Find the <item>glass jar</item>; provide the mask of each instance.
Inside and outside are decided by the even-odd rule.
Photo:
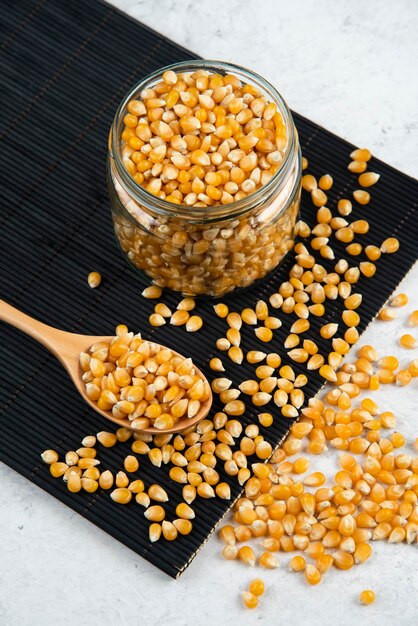
[[[297,132],[290,112],[284,100],[272,85],[256,74],[241,67],[221,62],[196,60],[175,64],[158,70],[137,84],[126,96],[117,110],[109,136],[108,179],[114,227],[117,240],[125,256],[134,267],[144,273],[158,286],[175,290],[189,296],[206,295],[219,297],[236,289],[249,286],[275,268],[293,246],[295,225],[300,205],[301,157]],[[138,98],[143,89],[150,88],[162,79],[162,74],[169,69],[184,73],[204,69],[215,73],[236,75],[242,82],[252,84],[276,106],[282,117],[287,136],[287,145],[281,166],[268,183],[243,199],[224,205],[198,207],[172,203],[152,194],[136,183],[123,165],[121,151],[121,135],[128,102],[132,99]]]

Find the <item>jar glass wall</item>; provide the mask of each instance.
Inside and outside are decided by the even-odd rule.
[[[278,92],[262,78],[250,71],[235,65],[206,61],[192,61],[163,68],[143,80],[128,93],[117,111],[109,137],[108,180],[116,238],[125,256],[134,267],[144,273],[157,285],[170,288],[187,295],[207,295],[219,297],[236,289],[249,286],[256,280],[263,277],[278,265],[292,246],[300,201],[301,159],[297,133],[289,110]],[[285,125],[287,142],[280,168],[268,182],[246,197],[228,204],[202,207],[171,203],[154,195],[135,182],[123,165],[121,136],[128,103],[142,92],[159,82],[167,69],[188,74],[202,68],[212,73],[236,75],[243,83],[255,86],[271,102],[275,103]]]

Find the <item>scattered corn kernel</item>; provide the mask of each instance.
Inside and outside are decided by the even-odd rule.
[[[249,591],[243,591],[242,594],[242,600],[244,604],[245,607],[249,609],[253,609],[257,607],[258,605],[258,597]]]
[[[380,249],[382,253],[394,253],[398,250],[400,246],[399,241],[398,239],[392,237],[385,240],[381,245]]]
[[[365,172],[359,176],[358,183],[363,187],[369,187],[375,184],[379,180],[380,176],[379,174],[372,172]]]
[[[162,293],[162,289],[159,287],[155,285],[151,285],[143,290],[142,295],[144,298],[151,299],[158,299],[161,297]]]
[[[364,590],[360,593],[359,597],[361,604],[366,605],[366,606],[371,604],[375,601],[376,597],[376,595],[374,591],[370,590]]]
[[[260,578],[255,578],[249,583],[249,587],[248,588],[249,592],[258,597],[259,596],[263,595],[265,591],[265,586],[264,581]]]
[[[95,271],[88,273],[88,283],[90,288],[96,288],[100,285],[102,278],[99,272]]]
[[[408,333],[401,336],[399,342],[401,346],[405,348],[412,349],[416,347],[417,342],[416,338],[411,335],[411,334]]]

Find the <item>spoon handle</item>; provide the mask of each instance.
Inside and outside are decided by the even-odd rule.
[[[59,335],[63,332],[39,321],[31,317],[4,301],[0,299],[0,319],[27,334],[45,346],[49,350],[56,354],[57,352],[57,341],[59,341]]]

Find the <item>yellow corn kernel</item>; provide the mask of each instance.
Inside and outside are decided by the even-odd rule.
[[[400,245],[399,240],[395,238],[387,238],[381,245],[380,249],[382,253],[393,253],[397,251],[399,249]]]
[[[415,337],[408,333],[402,335],[399,340],[400,345],[405,348],[412,349],[416,347],[417,342]]]
[[[276,369],[277,368],[281,365],[281,358],[279,354],[275,353],[269,353],[266,358],[266,362],[268,366]]]
[[[162,326],[162,325],[166,324],[166,322],[163,316],[157,313],[154,313],[149,316],[149,321],[151,325],[151,326],[158,327]]]
[[[175,326],[185,325],[189,319],[190,316],[187,310],[177,309],[173,314],[170,319],[170,324],[174,325]]]
[[[97,490],[99,485],[97,481],[93,479],[82,477],[81,480],[81,485],[82,489],[88,493],[93,493]]]
[[[157,299],[161,297],[162,293],[162,289],[159,287],[155,285],[151,285],[143,290],[142,295],[144,297],[148,299]]]
[[[98,481],[100,477],[100,472],[98,468],[96,467],[92,467],[87,469],[82,472],[83,477],[88,478],[90,478]],[[77,468],[78,471],[81,468]],[[69,471],[70,473],[71,467]]]
[[[160,502],[165,502],[169,500],[168,495],[166,491],[159,485],[158,484],[154,484],[149,487],[148,492],[150,499]],[[143,488],[143,484],[138,486]],[[129,488],[131,489],[132,483],[131,484]]]
[[[195,513],[191,507],[187,504],[184,502],[177,504],[176,511],[176,513],[179,518],[186,519],[190,520],[195,518]]]
[[[144,481],[139,479],[137,480],[133,480],[130,484],[129,482],[128,490],[133,492],[131,493],[141,493],[143,492],[145,488]]]
[[[169,471],[169,475],[172,480],[178,483],[183,484],[187,484],[188,480],[187,473],[180,467],[174,466],[176,467],[172,467]]]
[[[311,585],[316,585],[321,582],[321,574],[319,570],[315,565],[308,563],[305,568],[305,578],[307,582]]]
[[[114,490],[113,490],[110,495],[112,499],[112,500],[120,504],[125,504],[129,503],[132,497],[132,493],[129,489],[125,488],[118,488]]]
[[[262,361],[266,358],[267,354],[263,352],[259,351],[249,351],[246,356],[248,362],[252,364],[258,363]]]
[[[165,512],[162,506],[158,505],[152,505],[147,508],[144,512],[145,517],[149,520],[155,522],[161,522],[165,517]]]
[[[51,475],[55,478],[63,476],[68,469],[68,465],[66,463],[60,462],[52,462],[50,465],[50,471]]]
[[[121,471],[119,471],[116,475],[115,480],[116,486],[119,487],[127,487],[129,484],[129,479],[125,472]]]
[[[279,566],[279,562],[277,558],[274,554],[271,553],[266,551],[261,554],[258,560],[258,564],[267,569],[275,569]]]
[[[99,272],[95,271],[88,273],[88,283],[91,288],[96,288],[100,285],[102,278]]]
[[[364,161],[358,160],[354,160],[349,163],[348,168],[351,172],[355,173],[359,173],[364,172],[367,168],[367,163]]]
[[[225,369],[223,366],[221,359],[215,357],[211,359],[209,363],[210,368],[214,371],[225,371]]]
[[[359,160],[364,162],[368,162],[371,159],[372,155],[369,149],[365,148],[357,148],[350,154],[350,158],[354,160]]]
[[[243,545],[239,550],[238,554],[238,558],[244,563],[252,567],[254,566],[256,561],[254,553],[251,547],[246,545]]]
[[[127,472],[132,473],[137,471],[139,467],[139,463],[137,459],[137,458],[132,455],[128,455],[124,460],[124,467]]]
[[[280,293],[275,293],[270,296],[269,300],[270,304],[273,308],[279,308],[282,306],[283,302],[283,297]]]
[[[336,239],[344,243],[350,243],[354,238],[354,233],[352,229],[348,227],[340,227],[335,233],[335,235]]]
[[[338,569],[347,570],[351,568],[354,564],[354,560],[353,555],[349,553],[342,550],[337,550],[333,555],[333,559],[334,559],[333,563]]]
[[[231,328],[239,331],[241,329],[242,325],[242,321],[241,317],[238,313],[234,312],[232,312],[227,315],[227,322],[230,327]]]
[[[370,201],[370,194],[367,192],[363,190],[357,190],[353,191],[353,196],[357,203],[361,205],[365,205],[369,203]]]
[[[165,539],[169,541],[175,540],[176,539],[178,534],[176,528],[172,522],[169,522],[165,520],[163,521],[162,522],[162,533]]]
[[[246,323],[246,324],[253,325],[257,324],[257,316],[254,310],[249,308],[245,308],[241,313],[241,315],[242,321]]]
[[[314,205],[314,206],[319,207],[323,207],[326,205],[328,198],[326,194],[321,190],[321,189],[317,188],[311,191],[311,198]]]
[[[182,535],[189,535],[192,530],[193,526],[191,521],[190,520],[180,519],[173,519],[173,524],[177,531]]]
[[[100,431],[102,432],[97,433],[97,440],[105,447],[110,447],[114,446],[117,442],[117,438],[115,434],[104,431]]]
[[[302,176],[302,188],[306,191],[311,192],[316,189],[317,189],[317,182],[314,176],[310,174],[305,174],[307,175]]]
[[[248,588],[250,593],[251,593],[256,596],[261,596],[264,594],[265,590],[265,585],[263,580],[259,578],[256,578],[251,581]]]
[[[350,200],[346,199],[340,199],[337,206],[339,214],[343,216],[345,216],[349,215],[352,211],[352,204]]]
[[[238,546],[232,545],[225,545],[222,551],[222,556],[229,561],[232,561],[236,559],[238,555]],[[182,521],[186,521],[188,520],[184,520]]]
[[[223,318],[227,317],[227,316],[229,312],[228,306],[222,303],[217,304],[213,306],[215,312],[217,316]]]
[[[324,364],[319,368],[319,372],[322,377],[329,381],[334,382],[338,379],[335,372],[330,365]]]
[[[379,180],[380,176],[379,174],[372,172],[367,172],[360,175],[358,180],[360,185],[363,187],[369,187],[375,184]]]
[[[309,320],[301,318],[300,318],[295,322],[294,322],[289,331],[293,334],[299,334],[305,332],[310,328],[310,324]]]
[[[225,351],[229,349],[231,345],[229,341],[226,338],[222,337],[223,338],[219,338],[216,342],[216,347],[220,350]]]
[[[378,319],[379,319],[383,321],[391,321],[396,318],[396,312],[388,308],[384,308],[379,312]]]
[[[158,523],[152,523],[149,528],[149,538],[151,542],[152,543],[153,543],[159,540],[161,536],[162,530],[162,526]]]
[[[76,452],[71,451],[66,454],[66,463],[69,465],[74,465],[78,462],[79,458],[87,458],[92,459],[96,457],[97,453],[95,449],[90,447],[82,448],[78,448]]]
[[[394,356],[384,356],[386,357],[382,357],[379,361],[379,366],[384,369],[387,370],[394,371],[399,367],[399,363],[398,359]]]
[[[200,497],[208,499],[214,497],[216,495],[214,490],[211,485],[210,485],[206,482],[201,482],[197,487],[197,492]]]
[[[330,324],[323,325],[320,329],[320,333],[323,338],[328,339],[332,337],[337,332],[338,328],[338,324],[336,323],[328,323]]]
[[[289,569],[292,571],[297,572],[301,572],[305,570],[306,564],[306,560],[301,556],[295,556],[290,560],[289,565]]]
[[[99,486],[103,489],[109,489],[113,486],[114,482],[114,478],[112,472],[108,470],[106,470],[100,475],[99,480]]]
[[[357,326],[360,322],[360,317],[356,311],[345,309],[342,314],[342,318],[345,324],[349,327],[353,327]]]
[[[179,310],[183,310],[190,311],[194,309],[196,305],[194,299],[190,297],[187,297],[183,299],[178,303],[177,308]]]
[[[376,597],[376,595],[374,591],[370,590],[364,590],[360,593],[359,597],[361,604],[366,606],[371,604],[375,601]]]
[[[241,335],[239,331],[235,328],[229,328],[226,333],[226,337],[230,343],[234,346],[238,347],[240,345],[241,339]]]
[[[288,352],[288,356],[294,361],[298,363],[303,363],[307,361],[309,357],[309,353],[305,349],[294,348],[296,349],[291,350]]]
[[[358,543],[356,546],[354,554],[354,561],[356,564],[363,563],[370,557],[372,553],[372,549],[370,545],[368,543],[362,542],[364,543]]]
[[[325,475],[321,472],[314,472],[307,476],[306,476],[303,482],[305,485],[313,487],[319,487],[325,484],[326,479]]]
[[[271,329],[264,327],[257,327],[255,330],[255,334],[257,338],[264,342],[268,342],[272,340],[273,336],[273,333]]]
[[[59,457],[58,458],[58,454],[55,450],[51,450],[49,449],[44,451],[41,455],[42,460],[46,463],[50,465],[57,462]]]
[[[325,174],[319,179],[318,184],[319,188],[325,191],[330,190],[333,184],[333,179],[329,174]]]
[[[265,427],[270,427],[273,423],[273,416],[269,413],[261,413],[259,414],[258,415],[258,419],[261,425]]]
[[[396,374],[395,381],[396,379],[396,384],[400,386],[404,386],[408,385],[411,381],[412,377],[412,375],[409,370],[401,370]]]
[[[405,443],[405,439],[403,435],[399,432],[395,432],[391,435],[391,439],[392,445],[396,448],[402,447]]]
[[[243,591],[241,595],[244,606],[249,609],[253,609],[257,607],[258,605],[258,597],[249,591]]]
[[[408,322],[409,326],[415,327],[418,326],[418,310],[415,310],[410,314]]]
[[[231,490],[229,484],[225,482],[220,482],[222,483],[218,483],[215,487],[215,492],[218,497],[222,499],[229,500],[231,499]]]
[[[135,495],[135,499],[137,503],[145,508],[147,508],[150,504],[150,499],[148,495],[148,494],[143,491],[141,492],[140,492]]]
[[[391,301],[390,304],[395,307],[400,307],[404,306],[408,303],[408,299],[409,300],[407,295],[403,293],[396,295]]]
[[[116,434],[117,440],[120,442],[125,442],[129,440],[132,435],[132,431],[128,428],[122,427],[118,429],[117,428]]]

